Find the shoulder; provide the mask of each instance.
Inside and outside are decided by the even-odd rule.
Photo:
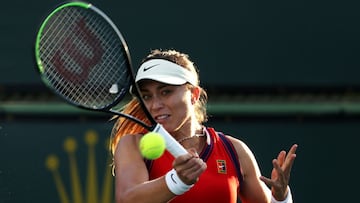
[[[142,135],[143,134],[136,134],[132,135],[132,134],[130,135],[126,135],[122,136],[117,145],[115,151],[115,155],[114,159],[116,159],[121,153],[121,157],[127,156],[125,155],[127,154],[133,154],[138,152],[140,153],[138,148],[140,139],[141,139]]]
[[[209,134],[215,134],[212,136],[219,136],[221,135],[231,142],[231,143],[235,149],[236,152],[240,160],[246,158],[246,159],[253,154],[247,145],[241,140],[232,136],[219,131],[217,131],[213,128],[209,127],[207,129],[211,132],[215,132]]]
[[[243,154],[246,153],[244,154],[251,152],[248,146],[241,140],[229,135],[225,135],[227,139],[229,139],[233,145],[239,155]]]
[[[230,140],[234,147],[238,156],[242,171],[242,174],[245,176],[252,174],[258,174],[259,176],[258,166],[257,162],[253,153],[246,143],[241,140],[229,135],[226,135],[226,137]]]
[[[231,142],[231,143],[234,147],[238,154],[240,153],[241,154],[248,149],[248,148],[244,142],[239,139],[236,138],[221,131],[219,131],[211,127],[206,127],[206,128],[211,136],[216,137],[221,137],[225,138]]]

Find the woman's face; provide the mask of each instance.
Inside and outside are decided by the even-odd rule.
[[[170,133],[179,130],[185,124],[190,124],[191,122],[192,114],[194,114],[194,108],[192,104],[193,96],[191,91],[187,85],[170,85],[151,80],[144,80],[139,83],[139,87],[144,101],[146,106],[154,118],[158,123],[162,124],[165,129]]]

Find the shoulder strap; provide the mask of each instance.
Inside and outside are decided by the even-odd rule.
[[[241,184],[243,181],[243,177],[241,171],[239,159],[236,151],[233,145],[229,139],[221,132],[217,132],[218,135],[222,141],[224,145],[226,150],[232,161],[237,170],[237,175],[240,183],[240,187],[242,184]]]

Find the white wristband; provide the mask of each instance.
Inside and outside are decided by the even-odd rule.
[[[288,187],[288,191],[287,195],[285,199],[281,201],[276,200],[272,195],[271,199],[271,203],[293,203],[291,191],[289,185]]]
[[[183,182],[178,176],[176,171],[174,170],[176,169],[171,169],[165,176],[165,180],[168,187],[170,191],[176,195],[180,195],[183,194],[189,190],[190,190],[191,187],[193,187],[193,185],[188,185]]]

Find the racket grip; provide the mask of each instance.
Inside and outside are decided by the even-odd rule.
[[[166,148],[174,157],[178,157],[178,156],[187,154],[188,153],[186,149],[171,136],[164,128],[161,124],[157,124],[154,129],[153,132],[159,133],[164,139],[166,144]]]

